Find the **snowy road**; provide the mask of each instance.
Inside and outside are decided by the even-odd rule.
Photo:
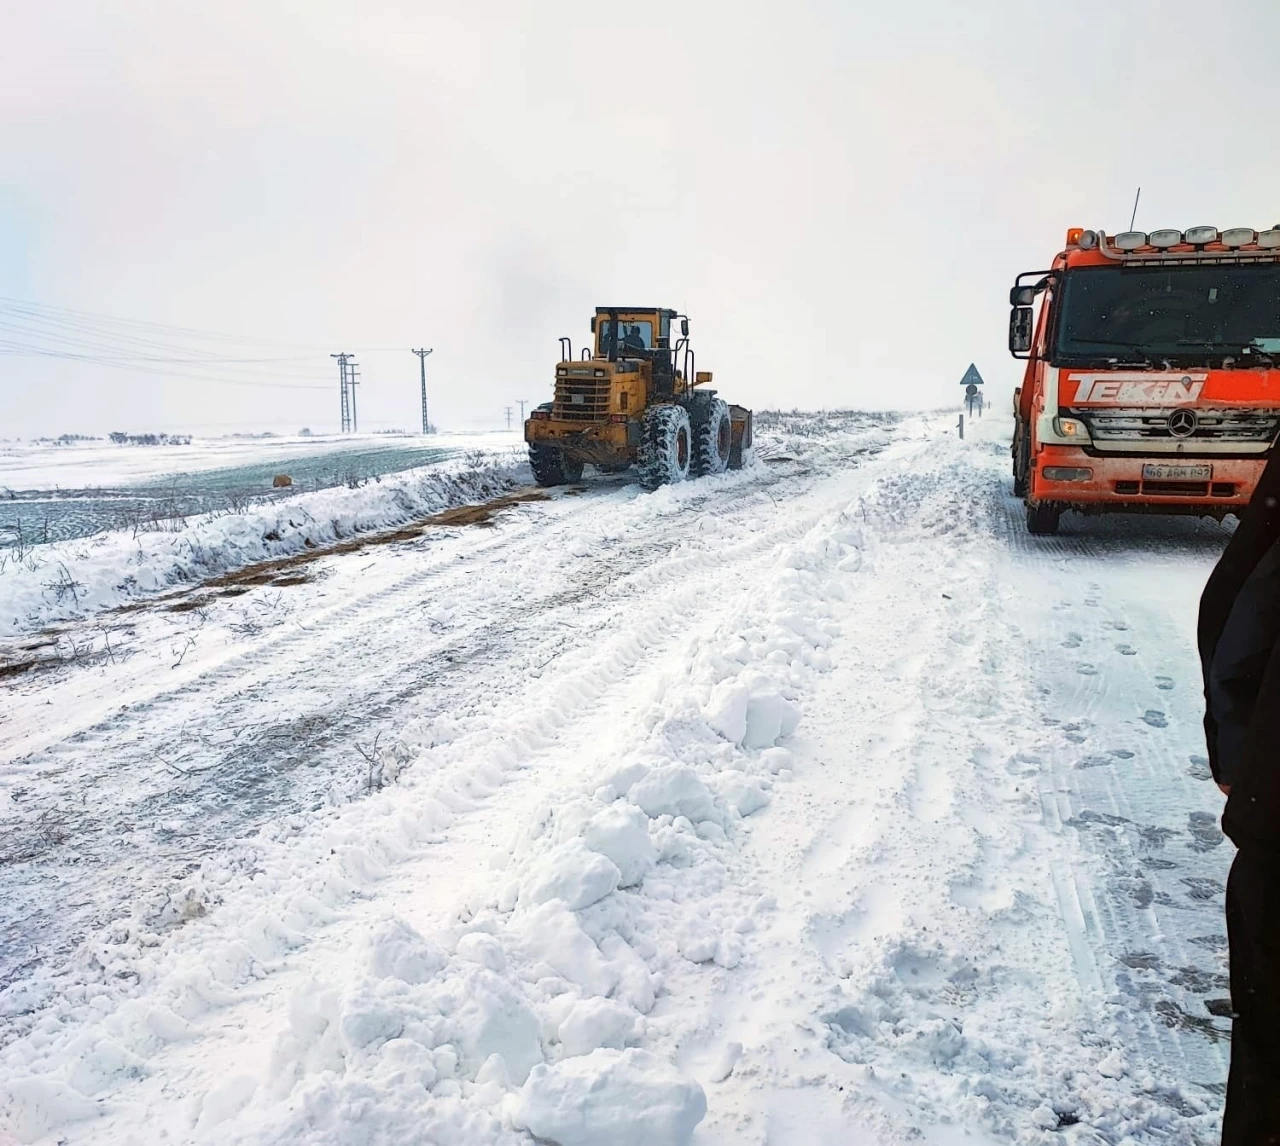
[[[1021,533],[995,424],[964,444],[916,419],[890,424],[855,416],[785,425],[756,469],[644,495],[620,481],[503,510],[490,529],[461,528],[311,563],[302,578],[208,594],[198,608],[138,610],[107,661],[10,682],[0,723],[0,977],[0,1141],[170,1142],[573,1143],[1209,1143],[1225,1071],[1220,890],[1228,861],[1200,748],[1193,640],[1194,598],[1226,535],[1216,526],[1183,522],[1068,523],[1074,534],[1046,542]],[[634,1115],[615,1127],[588,1095],[624,1095]]]

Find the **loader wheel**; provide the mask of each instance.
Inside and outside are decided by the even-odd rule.
[[[641,429],[641,439],[636,462],[639,482],[643,488],[651,490],[663,485],[684,481],[689,475],[693,452],[691,427],[688,413],[684,407],[676,405],[657,405],[649,408],[643,417]]]
[[[561,449],[530,442],[529,449],[530,466],[537,484],[546,487],[574,483],[581,479],[583,471],[583,463],[581,459],[569,456]]]
[[[1030,504],[1026,505],[1026,523],[1029,534],[1039,536],[1053,535],[1058,532],[1062,511],[1058,506],[1048,503],[1041,503],[1034,505]]]
[[[694,444],[692,472],[695,476],[722,474],[728,468],[733,441],[732,419],[727,405],[722,399],[714,398],[694,408],[692,424]]]

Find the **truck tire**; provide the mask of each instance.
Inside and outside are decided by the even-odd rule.
[[[728,468],[733,444],[733,431],[731,417],[727,404],[719,398],[713,398],[708,401],[699,403],[690,411],[694,445],[691,471],[694,476],[705,476],[723,473]]]
[[[1028,475],[1030,459],[1029,441],[1025,428],[1020,426],[1015,434],[1013,468],[1013,493],[1015,497],[1025,497],[1028,489]]]
[[[583,471],[583,461],[568,455],[561,449],[536,443],[529,443],[529,459],[534,478],[538,485],[543,487],[563,485],[580,481]]]
[[[692,434],[688,413],[683,406],[663,404],[650,407],[642,418],[641,437],[636,464],[639,482],[644,489],[653,490],[662,485],[684,481],[689,475],[693,453]]]
[[[1062,510],[1057,506],[1050,503],[1033,504],[1026,505],[1026,523],[1028,532],[1033,535],[1040,536],[1054,535],[1058,532]]]

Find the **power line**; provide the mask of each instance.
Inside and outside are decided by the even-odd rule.
[[[9,309],[35,316],[43,316],[49,320],[135,328],[140,332],[177,334],[209,340],[222,340],[266,346],[288,347],[323,352],[323,348],[315,344],[273,340],[127,318],[103,313],[39,303],[0,295],[0,310]]]
[[[97,355],[51,350],[33,352],[0,339],[0,353],[14,350],[26,353],[37,353],[42,357],[87,363],[130,372],[146,373],[168,378],[179,378],[224,384],[293,390],[328,390],[327,386],[273,382],[259,378],[233,378],[150,367],[143,365],[122,363]]]

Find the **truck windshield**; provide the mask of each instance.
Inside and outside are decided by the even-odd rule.
[[[1056,338],[1056,358],[1091,363],[1102,361],[1200,360],[1280,353],[1280,264],[1246,266],[1128,267],[1086,267],[1068,271],[1063,284]]]

